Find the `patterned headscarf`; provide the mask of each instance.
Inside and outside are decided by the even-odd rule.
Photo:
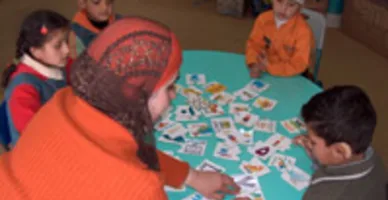
[[[182,51],[175,35],[165,26],[157,22],[148,19],[137,17],[128,17],[117,21],[105,29],[92,43],[86,51],[79,56],[72,66],[70,77],[71,86],[74,90],[75,94],[128,129],[134,136],[139,146],[138,157],[149,166],[152,170],[159,170],[158,162],[155,149],[153,131],[153,125],[147,102],[150,96],[159,89],[164,86],[178,73],[182,59]],[[147,145],[145,141],[147,138]]]

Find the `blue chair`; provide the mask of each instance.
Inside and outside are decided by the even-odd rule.
[[[306,19],[312,30],[314,35],[316,47],[316,60],[314,65],[313,74],[313,78],[316,83],[321,86],[322,86],[322,82],[318,80],[318,76],[320,68],[320,64],[321,60],[323,47],[324,43],[326,28],[326,19],[324,15],[318,12],[308,9],[303,9],[302,12],[306,17]]]
[[[9,145],[11,142],[10,132],[8,122],[7,110],[6,105],[7,105],[5,101],[3,101],[0,106],[0,141],[1,145],[3,145],[5,149],[9,150]]]

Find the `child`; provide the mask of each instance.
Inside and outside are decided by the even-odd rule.
[[[121,17],[113,14],[113,0],[78,0],[78,4],[81,9],[74,17],[71,25],[72,31],[69,38],[70,52],[70,56],[75,59],[85,49],[96,36],[99,33],[110,24]]]
[[[312,178],[310,187],[307,190],[303,199],[308,200],[319,200],[323,199],[338,200],[362,199],[385,200],[385,188],[386,180],[384,167],[379,157],[370,146],[371,144],[376,124],[376,113],[368,97],[360,88],[353,86],[338,86],[327,90],[313,97],[302,109],[302,116],[306,123],[308,130],[307,135],[299,136],[295,138],[295,142],[303,146],[313,159],[319,163],[318,167]]]
[[[67,44],[67,40],[69,28],[69,21],[59,14],[51,11],[42,10],[31,13],[22,24],[17,42],[16,58],[20,63],[9,66],[5,71],[4,70],[2,84],[5,89],[5,98],[9,129],[9,135],[10,133],[12,146],[18,140],[19,136],[34,115],[49,98],[53,95],[55,91],[66,85],[64,70],[69,61],[68,59],[69,49]]]
[[[246,51],[246,61],[252,78],[258,78],[262,72],[267,72],[275,76],[293,76],[306,72],[313,59],[310,58],[315,50],[314,47],[314,39],[312,31],[300,11],[305,0],[273,0],[273,10],[264,13],[259,16],[254,25],[253,29],[247,42]]]

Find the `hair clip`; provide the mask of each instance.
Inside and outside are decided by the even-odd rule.
[[[42,35],[46,35],[48,32],[48,30],[45,25],[43,25],[40,30],[40,32]]]

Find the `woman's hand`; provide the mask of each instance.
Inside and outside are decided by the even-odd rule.
[[[207,198],[218,200],[223,199],[226,194],[234,195],[239,193],[240,189],[238,185],[234,181],[231,177],[227,176],[227,175],[216,172],[198,171],[191,168],[186,182],[187,186],[188,185],[194,189]]]

